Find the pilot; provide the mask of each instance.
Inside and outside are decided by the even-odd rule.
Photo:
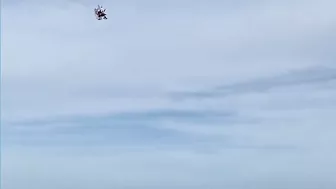
[[[98,18],[100,21],[103,16],[103,19],[107,19],[105,11],[106,11],[106,9],[102,10],[103,9],[101,9],[97,10],[97,13],[96,13],[98,17]]]

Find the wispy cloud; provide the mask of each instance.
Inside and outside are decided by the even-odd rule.
[[[273,89],[283,88],[290,87],[298,87],[307,85],[311,85],[317,83],[322,85],[328,82],[336,81],[336,69],[332,68],[312,68],[304,70],[294,71],[279,76],[275,76],[266,78],[257,79],[250,81],[221,86],[217,87],[209,92],[192,92],[173,95],[174,96],[188,99],[193,97],[198,98],[206,97],[211,98],[218,97],[224,97],[228,95],[243,95],[247,93],[257,93],[266,92]]]

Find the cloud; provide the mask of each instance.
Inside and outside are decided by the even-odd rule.
[[[211,92],[204,92],[206,93],[198,92],[191,92],[191,94],[185,93],[187,94],[177,94],[172,96],[189,98],[192,97],[208,97],[212,98],[217,96],[236,95],[250,93],[262,92],[267,91],[278,88],[292,87],[296,87],[304,85],[310,85],[315,83],[322,84],[327,82],[331,82],[336,80],[336,69],[330,68],[325,68],[311,68],[306,70],[294,71],[290,73],[284,74],[280,76],[260,79],[258,79],[242,83],[228,85],[217,87]]]
[[[98,2],[86,1],[5,1],[2,11],[2,80],[1,89],[2,157],[3,189],[32,188],[130,188],[230,188],[234,189],[305,188],[335,188],[335,136],[336,79],[334,45],[336,38],[334,30],[336,26],[335,2],[330,0],[314,1],[198,1],[144,1],[100,2],[107,8],[109,20],[101,22],[95,20],[91,12]]]

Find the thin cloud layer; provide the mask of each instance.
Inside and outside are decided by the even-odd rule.
[[[2,184],[3,189],[76,188],[124,188],[128,189],[139,188],[194,188],[270,189],[281,188],[296,189],[335,188],[336,154],[333,149],[336,144],[335,134],[336,112],[336,74],[334,46],[336,42],[336,23],[335,2],[330,0],[314,1],[176,1],[146,1],[100,2],[107,8],[109,20],[96,21],[92,10],[98,2],[86,1],[65,1],[49,2],[20,0],[16,1],[5,1],[2,12],[2,119]]]

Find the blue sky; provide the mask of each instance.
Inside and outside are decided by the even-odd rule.
[[[318,189],[334,189],[336,185],[336,153],[334,149],[336,142],[336,68],[335,64],[336,24],[335,0],[233,1],[197,0],[165,1],[143,0],[108,1],[76,0],[42,1],[4,0],[2,10],[2,119],[2,179],[1,186],[5,189],[64,189],[68,188],[81,189],[209,189]],[[106,7],[109,19],[105,21],[96,21],[92,10],[99,3]]]

